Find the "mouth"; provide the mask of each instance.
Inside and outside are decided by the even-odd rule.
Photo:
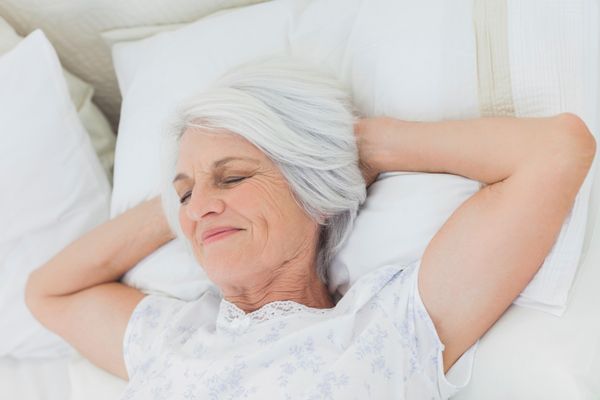
[[[228,237],[242,230],[237,228],[219,228],[205,233],[202,238],[202,241],[204,245],[210,244]]]

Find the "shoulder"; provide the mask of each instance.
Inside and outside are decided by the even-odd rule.
[[[126,328],[123,343],[123,353],[129,377],[133,376],[144,363],[158,355],[157,351],[166,343],[181,343],[189,338],[192,332],[199,326],[214,324],[215,316],[215,301],[218,305],[218,296],[208,290],[197,299],[192,301],[185,301],[180,299],[154,294],[148,295],[141,300],[133,311]]]
[[[420,260],[416,260],[409,263],[397,263],[376,267],[356,280],[349,289],[336,304],[336,308],[341,312],[349,311],[354,312],[366,308],[371,310],[378,308],[387,313],[398,314],[396,311],[400,303],[406,303],[411,294],[416,286],[416,278]]]
[[[168,296],[156,294],[151,294],[144,297],[133,311],[130,322],[137,320],[144,320],[148,322],[163,320],[175,320],[182,317],[191,312],[195,312],[199,310],[206,310],[200,315],[209,314],[214,310],[215,303],[217,306],[220,301],[220,297],[212,291],[208,290],[195,300],[188,301]]]
[[[189,329],[193,326],[197,326],[214,322],[220,298],[214,292],[208,291],[195,300],[188,301],[161,295],[151,294],[143,298],[134,310],[127,326],[125,337],[126,341],[142,341],[149,345],[159,337],[170,336],[177,332],[182,332],[182,327]]]
[[[375,268],[374,270],[366,274],[357,280],[351,288],[348,293],[352,291],[360,292],[364,295],[365,293],[373,296],[391,293],[399,294],[400,293],[408,293],[407,289],[415,282],[420,263],[420,259],[409,263],[397,264],[391,264]]]
[[[372,303],[382,310],[382,314],[390,323],[400,339],[400,343],[408,350],[407,359],[410,365],[417,366],[432,379],[436,381],[440,392],[445,394],[444,398],[449,397],[468,384],[471,376],[475,354],[479,341],[477,341],[463,353],[448,373],[444,369],[444,357],[446,346],[442,341],[431,315],[426,307],[419,289],[419,276],[422,264],[422,258],[405,265],[391,266],[380,269],[377,274],[384,283],[373,299]]]

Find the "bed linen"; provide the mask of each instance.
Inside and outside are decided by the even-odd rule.
[[[475,33],[477,37],[479,96],[482,115],[521,116],[540,117],[571,111],[582,117],[594,135],[599,138],[598,116],[596,110],[600,109],[600,104],[596,90],[600,55],[597,48],[599,33],[599,8],[597,2],[589,0],[571,1],[536,1],[524,2],[508,0],[474,0]],[[546,258],[543,266],[516,300],[515,304],[538,309],[559,316],[564,312],[569,291],[580,261],[589,205],[589,198],[594,168],[592,168],[581,187],[574,204],[562,227],[555,244]]]
[[[581,116],[597,139],[600,139],[600,127],[598,123],[600,105],[596,88],[600,69],[598,48],[600,3],[596,1],[529,1],[507,0],[507,39],[510,52],[510,80],[515,116],[542,116],[571,111]],[[555,246],[544,262],[551,268],[541,269],[515,303],[526,307],[534,302],[542,305],[541,309],[560,315],[564,312],[569,291],[581,257],[589,204],[589,199],[594,170],[592,169],[584,181],[569,216],[563,225]]]

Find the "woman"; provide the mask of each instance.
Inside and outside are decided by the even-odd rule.
[[[385,117],[355,120],[347,95],[335,80],[297,64],[271,60],[239,68],[187,104],[174,126],[176,150],[168,174],[173,186],[162,195],[166,218],[158,198],[146,201],[81,237],[30,276],[26,296],[28,307],[43,324],[63,337],[95,364],[130,381],[122,399],[236,399],[240,398],[339,399],[446,399],[467,383],[477,340],[490,328],[536,273],[553,244],[595,155],[595,141],[581,120],[569,113],[547,118],[488,118],[428,123],[407,122]],[[338,302],[327,291],[327,265],[347,235],[365,194],[365,180],[370,183],[381,171],[414,171],[454,173],[488,184],[459,207],[431,241],[421,259],[407,266],[391,265],[375,269],[357,281]],[[117,282],[120,277],[147,255],[176,236],[180,234],[219,291],[208,291],[193,303],[144,293]],[[181,204],[173,206],[175,193]]]

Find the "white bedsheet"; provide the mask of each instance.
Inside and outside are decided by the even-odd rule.
[[[41,360],[35,359],[25,359],[19,360],[7,357],[0,357],[0,399],[5,400],[69,400],[71,393],[71,389],[68,366],[69,362],[69,358]]]

